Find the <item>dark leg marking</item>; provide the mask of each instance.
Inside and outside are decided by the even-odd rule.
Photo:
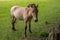
[[[27,37],[27,32],[26,34],[27,26],[27,22],[25,22],[25,37]]]
[[[15,27],[14,23],[15,25],[16,20],[13,16],[12,21],[12,30],[15,31],[16,31]]]
[[[32,33],[31,28],[31,21],[29,21],[29,32]]]
[[[25,37],[27,37],[26,31],[27,29],[27,25],[25,28]]]

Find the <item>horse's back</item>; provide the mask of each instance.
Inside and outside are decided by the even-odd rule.
[[[14,5],[11,9],[11,15],[17,17],[15,18],[19,18],[22,19],[24,14],[26,11],[25,12],[25,7],[15,6]]]
[[[17,10],[22,10],[26,8],[18,6],[13,6],[10,11],[13,12],[15,12]]]

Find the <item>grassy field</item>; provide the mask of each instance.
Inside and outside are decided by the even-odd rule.
[[[30,34],[28,30],[27,29],[28,40],[39,40],[40,35],[45,33],[46,31],[47,33],[47,25],[49,27],[53,27],[50,25],[57,25],[60,20],[60,0],[19,0],[21,1],[17,0],[9,0],[11,1],[4,0],[0,0],[0,40],[25,40],[23,39],[24,33],[24,28],[23,21],[21,21],[17,20],[15,27],[16,27],[17,31],[13,32],[11,28],[11,22],[10,9],[12,6],[17,5],[25,7],[29,4],[32,3],[38,4],[38,11],[39,9],[38,15],[38,19],[39,19],[38,23],[35,23],[32,19],[32,29],[31,27],[33,34],[32,32],[32,36],[30,38]],[[49,24],[46,25],[45,21],[46,23],[46,20]]]

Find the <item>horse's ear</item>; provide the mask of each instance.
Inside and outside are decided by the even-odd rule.
[[[30,4],[26,7],[32,7],[32,4]]]
[[[37,5],[36,5],[37,7],[39,6]]]
[[[36,7],[38,7],[38,4],[36,4]]]
[[[29,6],[30,5],[26,6],[29,7]]]

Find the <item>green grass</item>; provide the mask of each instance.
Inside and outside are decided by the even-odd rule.
[[[11,21],[10,12],[10,8],[15,5],[17,5],[25,7],[29,4],[32,3],[38,4],[38,11],[39,9],[38,15],[38,19],[39,19],[38,23],[35,23],[33,19],[32,22],[32,33],[33,31],[31,38],[29,33],[27,29],[28,40],[38,40],[41,34],[45,35],[44,34],[44,31],[46,34],[47,30],[47,26],[46,28],[47,24],[46,26],[45,21],[48,21],[50,24],[48,24],[48,28],[50,26],[51,28],[51,24],[54,24],[55,25],[58,21],[59,23],[60,17],[60,7],[59,3],[60,5],[60,0],[24,0],[16,1],[18,0],[14,1],[15,0],[11,1],[13,0],[9,1],[0,1],[0,40],[23,40],[24,32],[24,27],[23,23],[24,25],[23,21],[21,21],[17,20],[17,22],[15,26],[17,30],[16,32],[13,32],[11,28]]]

